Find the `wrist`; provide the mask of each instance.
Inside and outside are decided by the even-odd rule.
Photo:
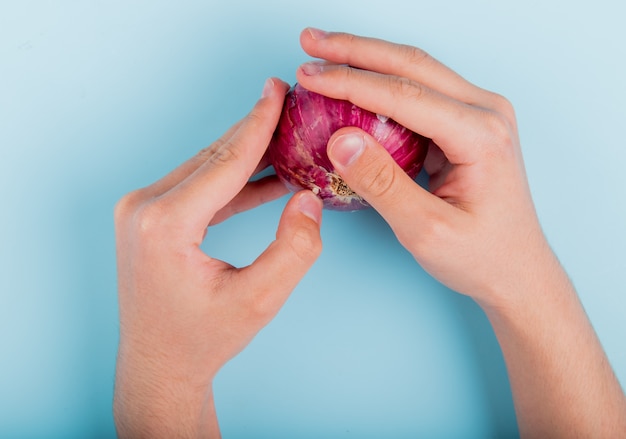
[[[570,437],[579,435],[586,437],[616,437],[615,433],[623,430],[624,396],[581,303],[571,282],[555,256],[551,252],[548,258],[538,259],[536,264],[512,287],[506,299],[496,303],[481,304],[491,323],[502,350],[507,367],[519,424],[521,436],[540,437]]]
[[[536,307],[543,303],[561,299],[566,296],[577,300],[576,293],[567,274],[541,231],[537,229],[536,233],[529,233],[523,245],[518,242],[519,250],[507,256],[506,264],[501,263],[494,267],[491,280],[484,284],[478,294],[473,295],[477,302],[489,317],[509,319],[515,320],[526,312],[536,315]]]
[[[206,415],[214,415],[212,388],[212,377],[198,377],[162,359],[133,355],[127,355],[120,349],[116,373],[114,404],[114,416],[119,438],[148,437],[152,438],[181,437],[199,437],[203,426],[207,424]]]

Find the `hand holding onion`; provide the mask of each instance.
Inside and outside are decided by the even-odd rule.
[[[389,118],[363,109],[348,101],[329,98],[305,89],[297,83],[287,94],[279,123],[269,147],[269,158],[278,176],[293,191],[309,189],[321,198],[327,208],[337,210],[356,210],[369,207],[366,201],[351,189],[336,172],[326,152],[327,144],[333,134],[340,128],[354,126],[359,127],[374,137],[390,154],[396,162],[411,178],[415,178],[422,167],[428,147],[428,139],[407,129]]]
[[[359,194],[341,206],[352,208],[368,203],[382,214],[403,244],[426,269],[451,288],[474,297],[483,306],[494,325],[507,362],[522,434],[535,437],[623,437],[625,415],[623,395],[568,281],[541,233],[525,178],[513,110],[506,100],[471,84],[418,49],[344,34],[329,34],[311,29],[302,33],[301,44],[310,55],[329,61],[303,65],[297,75],[302,88],[367,110],[372,124],[349,123],[328,128],[321,146],[309,159],[322,159],[324,177],[311,188],[322,198],[327,185],[341,178],[325,202],[330,206],[340,196]],[[116,216],[120,318],[120,344],[116,375],[114,410],[119,437],[220,437],[211,387],[217,370],[245,346],[274,315],[322,250],[319,232],[322,202],[309,190],[300,191],[286,204],[274,241],[249,267],[237,268],[208,256],[199,248],[208,225],[286,193],[285,186],[271,177],[253,182],[247,180],[267,165],[263,156],[278,122],[288,85],[271,79],[250,116],[229,130],[221,139],[156,183],[125,196],[117,205]],[[405,150],[398,156],[411,156],[408,170],[379,133],[391,127],[391,135],[417,139],[418,148]],[[430,193],[412,181],[421,164],[425,137],[432,139],[424,167],[430,175]],[[279,175],[291,170],[277,165]]]
[[[545,239],[535,212],[525,174],[514,112],[507,99],[473,85],[419,49],[367,38],[308,29],[301,34],[301,44],[307,53],[328,62],[304,64],[298,71],[297,80],[304,88],[331,98],[349,101],[376,114],[384,114],[407,128],[432,140],[424,167],[430,176],[429,192],[416,184],[393,159],[377,139],[359,128],[346,127],[333,134],[328,144],[328,156],[335,170],[350,188],[381,213],[402,243],[425,269],[450,288],[473,297],[484,309],[494,328],[507,364],[521,437],[622,437],[626,432],[626,399],[571,283]]]
[[[525,275],[519,268],[536,266],[536,260],[553,261],[536,216],[525,176],[514,114],[511,105],[502,97],[473,85],[419,49],[345,34],[305,30],[301,36],[301,44],[308,54],[325,61],[305,63],[297,72],[297,82],[306,89],[333,99],[345,100],[372,113],[385,115],[407,129],[431,140],[424,167],[429,176],[429,190],[422,188],[407,175],[375,137],[358,127],[345,127],[331,135],[327,149],[329,159],[334,169],[351,189],[377,210],[389,223],[401,242],[427,271],[454,290],[472,296],[486,305],[496,306],[516,298],[507,287],[516,277]],[[522,248],[533,251],[515,251]]]

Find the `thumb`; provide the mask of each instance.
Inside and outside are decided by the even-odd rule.
[[[372,137],[363,131],[357,128],[350,127],[339,130],[330,138],[328,145],[328,155],[336,170],[351,189],[363,198],[391,223],[394,217],[400,215],[408,209],[414,210],[413,204],[431,196],[425,190],[415,183],[394,160],[386,150]]]
[[[429,220],[429,213],[435,212],[441,207],[437,205],[440,200],[421,187],[410,177],[403,170],[383,147],[371,136],[358,128],[349,127],[338,130],[329,140],[327,152],[332,164],[348,186],[378,211],[389,224],[402,243],[406,246],[417,228]]]
[[[320,234],[320,226],[322,211],[322,201],[310,191],[306,190],[298,193],[291,198],[287,204],[280,219],[275,241],[249,266],[239,271],[244,284],[250,286],[249,291],[256,295],[253,299],[264,313],[270,318],[274,316],[286,300],[291,292],[313,264],[321,252],[322,245]]]

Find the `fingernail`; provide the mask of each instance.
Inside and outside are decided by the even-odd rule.
[[[309,191],[302,193],[298,201],[298,207],[301,212],[305,215],[310,218],[318,224],[320,223],[321,219],[322,202],[321,199]]]
[[[305,75],[309,76],[313,76],[319,74],[323,69],[323,65],[321,62],[311,61],[313,62],[308,62],[302,65],[301,69]]]
[[[325,38],[328,34],[328,32],[316,28],[310,27],[307,28],[307,29],[312,39],[317,40],[319,40]]]
[[[274,82],[272,78],[268,78],[265,83],[263,89],[261,97],[264,98],[270,96],[273,90],[274,86]]]
[[[337,137],[331,145],[329,149],[329,155],[340,164],[345,167],[351,165],[362,153],[365,147],[365,140],[362,134],[350,133]]]

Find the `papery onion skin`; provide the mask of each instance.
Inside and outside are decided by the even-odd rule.
[[[429,140],[392,120],[361,108],[348,101],[333,99],[310,91],[296,83],[287,93],[280,119],[269,147],[269,159],[277,175],[291,191],[310,189],[322,199],[325,208],[333,210],[352,211],[366,208],[370,205],[347,186],[336,172],[326,152],[328,142],[333,133],[343,127],[353,126],[362,129],[377,140],[411,178],[415,178],[421,169],[428,149]]]

